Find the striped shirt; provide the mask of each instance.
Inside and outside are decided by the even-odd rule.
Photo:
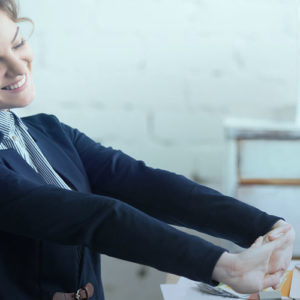
[[[0,110],[0,130],[3,134],[3,139],[0,145],[0,150],[11,149],[16,150],[19,155],[39,174],[43,177],[47,184],[52,184],[60,187],[66,189],[70,189],[66,183],[62,179],[55,171],[44,156],[36,143],[30,135],[27,127],[19,117],[14,113],[10,111],[4,111]]]

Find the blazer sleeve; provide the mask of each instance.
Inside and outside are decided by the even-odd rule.
[[[105,195],[119,199],[152,216],[170,224],[187,227],[218,237],[228,239],[243,247],[249,247],[259,235],[263,235],[270,230],[279,217],[273,216],[233,198],[224,195],[212,189],[196,183],[183,176],[167,171],[146,166],[144,162],[136,160],[121,151],[106,147],[94,141],[78,130],[61,123],[64,132],[71,139],[79,154],[87,173],[93,193],[100,195]]]
[[[66,190],[50,185],[39,184],[30,180],[0,164],[0,231],[23,236],[34,239],[43,240],[65,245],[82,245],[105,254],[130,261],[151,266],[163,271],[170,272],[203,282],[212,283],[211,277],[213,269],[224,249],[213,245],[197,237],[182,232],[140,211],[129,205],[114,198],[103,195],[97,195]]]

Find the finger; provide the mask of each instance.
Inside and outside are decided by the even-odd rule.
[[[281,277],[279,272],[277,272],[273,274],[267,274],[264,278],[263,285],[263,289],[270,287],[277,286],[279,283],[280,285],[280,279]]]
[[[279,278],[281,279],[285,272],[284,270],[279,270],[281,271],[278,271]],[[274,289],[279,289],[281,285],[281,282],[280,282],[276,285],[271,287]]]
[[[250,248],[256,248],[262,245],[263,243],[264,238],[261,236],[260,237],[259,236],[251,246]]]
[[[267,236],[269,240],[270,241],[271,241],[278,238],[283,234],[287,233],[290,229],[291,231],[291,227],[288,223],[287,225],[284,225],[273,230],[268,233]]]
[[[279,250],[280,251],[286,247],[288,239],[288,235],[283,235],[277,239],[264,244],[262,247],[262,250],[267,252],[268,258],[269,259],[265,262],[268,266],[268,272],[266,273],[270,273],[272,274],[279,271],[284,271],[284,266],[282,262],[281,257],[277,257],[276,260],[271,263],[273,264],[269,264],[269,260],[272,254]]]
[[[287,232],[291,229],[291,226],[289,225],[284,225],[286,226],[282,226],[277,228],[273,230],[268,233],[268,236],[275,237],[275,238]]]
[[[287,228],[291,228],[292,227],[291,224],[285,223],[286,224],[282,224],[279,226],[272,228],[272,230],[270,230],[270,232],[274,230],[280,230],[278,231],[285,230]]]
[[[281,284],[279,283],[276,285],[271,287],[274,289],[275,290],[281,289],[280,288]]]
[[[270,242],[268,244],[276,249],[277,249],[284,246],[288,245],[289,235],[287,234],[280,234],[277,238],[273,239],[270,239]]]
[[[264,235],[264,243],[266,243],[270,241],[274,240],[278,238],[283,234],[287,232],[292,228],[290,224],[286,224],[284,225],[279,226],[281,227],[277,227],[271,231]]]
[[[266,243],[270,242],[270,240],[268,234],[265,235],[263,241],[264,239],[264,243]]]

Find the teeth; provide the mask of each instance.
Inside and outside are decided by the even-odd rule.
[[[13,90],[18,88],[22,86],[25,82],[26,81],[26,77],[24,74],[24,78],[16,84],[14,85],[8,86],[4,88],[8,90]]]

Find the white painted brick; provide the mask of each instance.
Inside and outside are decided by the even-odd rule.
[[[96,5],[98,13],[97,24],[98,28],[112,32],[128,32],[151,33],[167,32],[179,30],[182,30],[182,22],[184,22],[184,14],[181,1],[173,1],[173,3],[169,1],[144,1],[132,0],[128,1],[116,0],[114,1],[105,0],[101,1],[98,1]]]
[[[66,69],[70,71],[82,72],[82,70],[90,70],[93,76],[103,70],[116,71],[141,70],[141,63],[144,59],[144,55],[145,50],[138,35],[132,34],[118,34],[98,33],[95,29],[82,34],[78,35],[78,32],[74,31],[70,32],[66,39],[65,32],[60,32],[59,34],[55,31],[50,32],[42,38],[45,45],[44,58],[47,64],[47,68],[58,70],[62,70]]]
[[[204,77],[198,76],[187,79],[187,97],[189,106],[193,108],[212,109],[226,113],[230,112],[239,106],[243,107],[247,114],[247,109],[258,109],[267,113],[269,109],[293,105],[295,108],[297,96],[297,87],[295,81],[295,77],[288,81],[284,78],[256,76],[241,76],[227,77]]]
[[[82,68],[83,71],[74,73],[66,69],[58,71],[52,69],[48,70],[39,70],[40,77],[34,76],[37,91],[37,95],[42,97],[53,103],[68,102],[72,101],[76,105],[77,103],[94,106],[110,108],[111,109],[128,108],[145,109],[174,108],[183,109],[185,105],[184,100],[184,84],[181,76],[166,74],[155,72],[142,74],[138,71],[120,72],[104,72],[104,70]]]
[[[175,173],[183,175],[192,180],[211,186],[221,186],[224,157],[224,146],[219,144],[202,144],[193,146],[183,145],[177,145],[169,146],[151,142],[130,144],[125,142],[111,141],[109,139],[104,141],[105,144],[111,145],[115,148],[120,149],[125,153],[135,158],[136,159],[144,161],[148,166],[161,169],[168,170]]]
[[[95,0],[79,0],[75,3],[71,0],[60,1],[58,0],[44,0],[40,1],[28,0],[26,2],[22,2],[20,11],[21,15],[32,18],[36,25],[38,31],[51,30],[57,31],[59,33],[63,32],[67,33],[72,30],[77,31],[78,34],[86,32],[91,28],[93,28],[93,22],[97,14],[95,7]]]
[[[298,44],[296,38],[293,39],[288,36],[278,35],[275,37],[265,37],[262,39],[250,40],[252,39],[239,39],[234,42],[234,59],[241,61],[240,65],[243,66],[243,72],[248,72],[256,76],[269,76],[279,78],[294,79],[297,75],[297,60]]]
[[[55,107],[42,110],[46,113],[54,114],[58,117],[60,121],[65,123],[68,125],[78,129],[92,138],[98,141],[102,141],[108,139],[111,141],[117,140],[122,142],[133,143],[136,141],[144,141],[147,137],[147,120],[145,114],[135,111],[98,111],[91,108],[90,107],[72,110],[71,104],[67,104],[65,108],[59,109]],[[23,116],[27,112],[23,110],[18,114]]]
[[[240,68],[240,64],[237,64],[234,60],[234,43],[235,39],[231,37],[221,37],[212,35],[205,37],[190,33],[182,37],[182,42],[185,46],[182,52],[181,56],[177,55],[182,61],[182,69],[186,75],[206,75],[220,76],[228,74],[229,75],[236,74]]]
[[[222,114],[215,112],[204,111],[200,112],[190,112],[156,112],[153,117],[152,139],[155,141],[168,145],[177,144],[183,145],[188,144],[198,144],[210,142],[221,143],[223,140],[222,122],[223,118]]]
[[[295,24],[297,20],[296,14],[298,2],[294,0],[284,2],[279,0],[269,1],[253,0],[249,1],[245,0],[231,0],[227,1],[219,0],[206,0],[204,1],[186,1],[186,6],[190,6],[187,15],[190,21],[189,29],[202,34],[212,34],[216,35],[225,34],[235,34],[251,36],[264,36],[267,34],[276,34],[284,32],[289,33],[295,33]]]
[[[282,31],[292,30],[293,24],[291,21],[296,19],[295,9],[290,9],[291,7],[296,8],[298,3],[294,0],[284,2],[277,0],[271,1],[221,0],[189,1],[135,1],[137,0],[124,2],[119,0],[113,1],[104,1],[98,2],[97,10],[99,14],[97,21],[99,28],[111,31],[138,31],[144,33],[154,32],[158,33],[174,31],[181,32],[194,29],[199,32],[216,34],[225,33],[257,34],[259,31],[263,34],[267,32]],[[113,9],[118,6],[118,10]]]
[[[54,113],[58,112],[73,124],[84,109],[96,118],[100,116],[105,128],[101,136],[113,142],[120,137],[108,124],[114,113],[134,116],[142,126],[138,126],[133,122],[129,122],[126,132],[133,131],[130,135],[122,134],[121,138],[135,142],[142,136],[146,140],[167,146],[174,145],[193,145],[207,141],[217,143],[222,141],[222,116],[237,115],[282,119],[290,117],[297,98],[298,46],[296,42],[298,1],[263,0],[244,1],[238,0],[194,0],[128,1],[78,1],[75,6],[71,1],[57,2],[62,9],[57,11],[56,1],[44,1],[37,3],[30,0],[22,5],[24,15],[31,16],[36,23],[36,33],[31,39],[36,55],[34,78],[37,90],[37,100],[26,111],[31,114],[41,110]],[[154,117],[152,127],[148,128],[146,119],[150,111]],[[66,12],[69,8],[72,12],[66,22]],[[55,14],[56,22],[50,21]],[[91,135],[99,136],[91,131]]]
[[[171,1],[149,1],[146,5],[133,0],[125,4],[120,1],[110,2],[89,2],[84,9],[83,1],[77,5],[72,16],[76,16],[77,9],[82,11],[82,18],[79,23],[72,18],[61,31],[54,27],[47,29],[47,17],[38,19],[46,33],[37,31],[36,40],[32,39],[37,50],[37,68],[47,68],[48,75],[44,74],[56,92],[49,96],[52,101],[85,101],[93,103],[100,102],[99,106],[107,105],[111,107],[134,107],[148,109],[184,109],[186,92],[191,103],[195,104],[201,98],[205,101],[209,98],[219,106],[219,95],[211,92],[214,87],[225,86],[219,90],[232,99],[232,90],[230,86],[236,87],[236,83],[226,79],[219,80],[202,78],[202,83],[207,91],[191,87],[189,80],[185,81],[190,72],[199,76],[207,72],[216,78],[225,75],[231,76],[239,71],[244,72],[252,72],[254,76],[266,71],[272,81],[279,73],[288,83],[295,78],[293,63],[295,55],[295,40],[286,38],[282,35],[268,42],[263,39],[253,41],[242,24],[259,26],[252,29],[256,36],[264,36],[273,32],[277,34],[281,32],[279,19],[292,20],[291,14],[295,5],[295,1],[288,1],[288,5],[280,1],[268,2],[227,1],[211,1],[179,1],[172,12],[166,16],[166,11],[171,5]],[[176,32],[174,27],[169,27],[165,24],[178,24],[184,27],[184,16],[181,12],[202,12],[197,16],[206,24],[205,28],[216,21],[223,27],[229,26],[227,34],[221,37],[217,32],[212,31],[210,37],[204,38],[198,35],[192,30],[183,35],[182,31]],[[88,14],[91,5],[100,5],[100,8],[92,9],[108,17],[98,19],[102,22],[114,23],[110,16],[119,17],[111,12],[116,5],[120,8],[120,21],[118,33],[107,31],[103,27],[86,29],[83,16],[88,16],[92,24],[94,18]],[[122,17],[134,16],[129,20],[147,23],[148,31],[142,35],[140,31],[128,28]],[[42,92],[47,90],[47,82],[43,76],[36,80],[37,90]],[[234,28],[240,28],[248,39],[233,39]],[[46,1],[41,9],[43,13],[51,14],[52,2]],[[255,14],[262,23],[252,22]],[[59,20],[63,20],[63,12],[58,15]],[[64,6],[64,11],[70,3],[66,2]],[[143,14],[150,10],[146,19]],[[294,28],[295,23],[291,22],[289,26]],[[156,32],[156,26],[160,27],[160,32]],[[247,11],[246,18],[241,12]],[[205,16],[213,16],[209,21]],[[232,5],[236,9],[227,9]],[[77,27],[71,29],[74,22]],[[81,32],[78,23],[82,25]],[[277,94],[276,87],[273,94]],[[233,96],[235,102],[238,97]],[[255,94],[250,97],[257,98]],[[210,97],[205,96],[211,93]],[[84,89],[88,86],[89,90]]]

